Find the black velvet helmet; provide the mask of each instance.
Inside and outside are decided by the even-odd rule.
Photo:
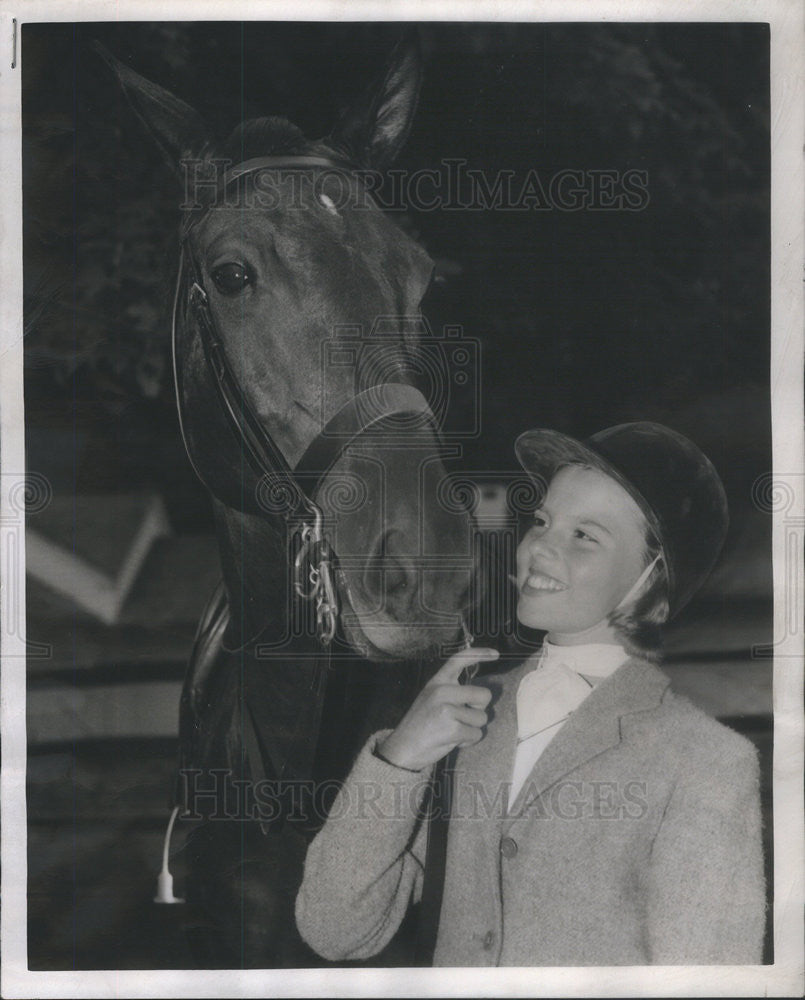
[[[674,616],[691,598],[712,570],[724,542],[729,522],[726,494],[714,466],[695,444],[677,432],[656,423],[640,422],[619,425],[602,431],[581,442],[559,432],[546,429],[534,429],[521,434],[515,442],[515,451],[521,464],[540,489],[545,489],[559,467],[569,463],[580,463],[600,470],[615,480],[631,495],[643,512],[661,545],[668,579],[669,618]]]

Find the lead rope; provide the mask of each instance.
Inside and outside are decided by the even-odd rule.
[[[435,764],[432,779],[428,790],[426,856],[416,944],[416,966],[432,967],[438,933],[444,889],[449,821],[452,805],[454,769],[458,752],[457,747]],[[462,684],[470,684],[478,669],[478,664],[472,664],[464,668],[460,678]],[[474,640],[463,620],[464,649],[470,648]]]
[[[163,844],[162,868],[158,876],[156,894],[153,902],[160,904],[183,904],[185,900],[174,895],[173,888],[173,877],[169,869],[169,854],[170,842],[175,821],[181,807],[176,804],[171,813]]]

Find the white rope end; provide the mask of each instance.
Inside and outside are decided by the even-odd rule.
[[[173,890],[173,875],[168,871],[161,871],[158,877],[156,894],[153,901],[158,904],[181,904],[185,902],[184,898],[175,897]]]
[[[185,902],[184,898],[175,897],[173,889],[173,877],[169,870],[169,853],[170,841],[174,824],[179,812],[179,806],[175,806],[172,811],[166,831],[163,847],[162,867],[158,876],[157,889],[154,902],[158,904],[180,904]]]

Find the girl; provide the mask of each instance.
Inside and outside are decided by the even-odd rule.
[[[751,744],[670,691],[668,678],[654,665],[659,649],[658,626],[687,602],[711,570],[727,530],[724,489],[712,465],[692,442],[661,425],[642,423],[609,428],[583,443],[548,429],[528,431],[515,442],[519,461],[545,494],[517,551],[518,619],[548,634],[540,651],[511,670],[461,686],[459,676],[467,666],[498,657],[492,649],[470,649],[451,657],[425,687],[396,729],[376,734],[362,751],[325,824],[310,846],[295,910],[304,939],[327,960],[366,959],[386,946],[422,889],[427,829],[419,810],[434,763],[459,746],[434,964],[450,966],[758,963],[761,958],[765,903],[756,754]]]

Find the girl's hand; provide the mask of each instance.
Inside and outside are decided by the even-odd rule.
[[[459,684],[459,677],[464,669],[473,664],[498,658],[498,651],[490,648],[468,648],[451,656],[425,686],[397,727],[377,748],[378,753],[391,764],[412,770],[419,770],[439,760],[457,746],[469,746],[481,740],[487,719],[485,710],[491,698],[491,692],[485,687]]]

